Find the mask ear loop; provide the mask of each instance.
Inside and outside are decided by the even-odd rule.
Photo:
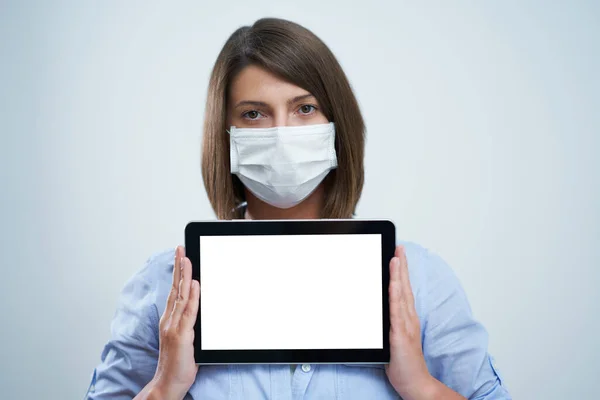
[[[231,218],[234,219],[243,219],[243,216],[245,212],[247,206],[247,202],[245,201],[239,204],[231,210],[231,213],[233,217],[239,217],[237,218]]]
[[[244,213],[247,206],[247,202],[243,201],[232,209],[231,208],[230,212],[233,218],[231,219],[242,219]],[[230,135],[231,135],[231,131],[230,130],[226,128],[225,131]]]

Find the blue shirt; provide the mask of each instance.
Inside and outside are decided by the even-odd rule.
[[[411,283],[421,327],[421,335],[424,355],[430,374],[468,399],[511,399],[488,351],[488,335],[483,326],[473,318],[465,293],[453,272],[443,260],[420,246],[410,243],[402,243],[405,248]],[[111,325],[111,336],[101,355],[101,362],[94,371],[87,399],[132,399],[154,377],[159,353],[159,320],[164,311],[172,280],[174,249],[151,257],[143,268],[127,282],[121,294],[117,310]],[[314,399],[400,399],[388,380],[383,365],[347,365],[305,364],[292,371],[288,365],[238,365],[200,366],[195,381],[185,398],[202,400],[217,399],[262,399],[285,400]]]

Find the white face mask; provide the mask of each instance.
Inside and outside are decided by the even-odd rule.
[[[236,174],[245,186],[259,199],[279,208],[289,208],[298,204],[310,195],[324,179],[330,170],[337,167],[337,159],[335,149],[335,130],[334,123],[316,125],[276,127],[272,128],[242,128],[230,127],[230,151],[231,173]]]

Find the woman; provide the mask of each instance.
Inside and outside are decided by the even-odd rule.
[[[389,365],[303,365],[301,369],[294,366],[264,365],[196,366],[193,354],[193,330],[198,308],[200,285],[191,279],[191,265],[181,247],[154,257],[126,284],[112,326],[112,337],[105,347],[88,395],[88,399],[121,398],[152,399],[298,399],[302,398],[371,399],[509,399],[487,349],[486,330],[474,320],[460,285],[448,266],[439,258],[414,244],[403,243],[390,263],[390,335],[391,359]],[[276,19],[261,19],[252,26],[238,29],[228,40],[218,57],[211,76],[206,107],[202,160],[203,179],[211,204],[219,219],[245,218],[260,219],[351,218],[361,193],[363,182],[364,125],[358,105],[344,72],[326,45],[307,29],[288,21]],[[294,301],[290,299],[272,299],[276,301]]]

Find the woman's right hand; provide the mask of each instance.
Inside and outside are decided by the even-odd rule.
[[[157,369],[151,384],[153,394],[158,394],[161,399],[182,400],[195,380],[198,369],[194,357],[194,325],[196,320],[199,305],[200,287],[198,281],[192,279],[192,269],[190,260],[186,258],[184,248],[179,245],[176,250],[173,274],[173,284],[167,301],[167,305],[159,323],[159,356]]]

